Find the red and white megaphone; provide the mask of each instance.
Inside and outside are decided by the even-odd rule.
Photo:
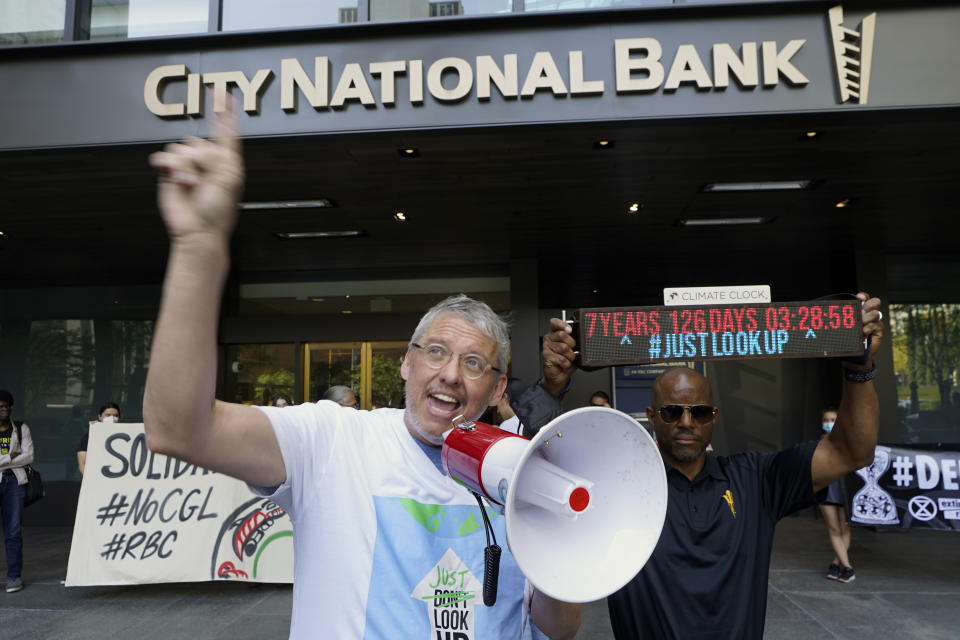
[[[504,509],[509,548],[522,572],[541,593],[565,602],[582,603],[602,599],[621,588],[640,571],[657,544],[664,523],[667,501],[666,475],[660,453],[651,436],[636,421],[618,410],[587,406],[564,414],[547,424],[531,441],[477,421],[461,423],[446,433],[441,456],[446,473]]]

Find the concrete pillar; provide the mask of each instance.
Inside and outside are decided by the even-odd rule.
[[[898,443],[900,438],[897,408],[897,393],[893,361],[892,337],[889,324],[891,315],[889,305],[891,301],[887,299],[887,268],[885,256],[881,251],[857,250],[856,255],[856,280],[858,289],[880,298],[883,304],[881,309],[885,326],[883,344],[874,359],[878,370],[874,382],[880,400],[880,414],[879,443]]]
[[[538,272],[538,263],[536,259],[520,259],[510,261],[510,297],[512,317],[511,331],[512,345],[512,375],[532,384],[540,378],[540,346]]]

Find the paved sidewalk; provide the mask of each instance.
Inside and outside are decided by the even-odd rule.
[[[809,518],[788,518],[779,525],[772,562],[765,638],[772,640],[823,638],[876,640],[897,637],[928,640],[956,640],[960,635],[960,535],[950,532],[853,530],[851,557],[858,575],[853,583],[843,584],[823,578],[832,555],[823,522]],[[0,593],[0,636],[5,640],[120,640],[124,639],[259,640],[287,637],[292,587],[230,583],[200,583],[66,589],[60,583],[66,572],[71,529],[63,527],[25,527],[25,590],[14,594]],[[611,638],[605,603],[587,604],[579,639],[596,640]]]

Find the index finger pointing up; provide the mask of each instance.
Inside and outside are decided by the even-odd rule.
[[[240,153],[241,147],[241,142],[237,134],[237,120],[235,112],[235,102],[229,94],[226,97],[226,108],[221,112],[215,112],[211,127],[211,139],[221,146],[232,151]]]

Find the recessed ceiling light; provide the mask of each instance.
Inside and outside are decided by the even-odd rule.
[[[352,310],[350,310],[344,309],[346,310],[341,310],[341,313],[344,314],[352,314]]]
[[[405,222],[407,220],[406,215],[403,211],[398,211],[393,215],[393,219],[398,222],[401,223]]]
[[[0,236],[4,236],[5,235],[3,231],[0,231]]]
[[[816,138],[820,136],[820,132],[812,130],[804,132],[804,138],[808,139],[812,139]]]
[[[615,141],[608,139],[600,139],[595,141],[593,145],[595,149],[612,149],[615,145]]]
[[[789,190],[800,190],[810,188],[813,183],[813,180],[786,180],[782,181],[770,181],[710,183],[703,186],[702,192],[729,192],[752,191]]]
[[[352,296],[350,294],[346,294],[345,297],[347,299],[348,299]]]
[[[320,199],[308,200],[274,201],[262,202],[242,202],[238,205],[241,210],[266,210],[289,209],[302,209],[329,208],[337,206],[329,198],[318,198]]]
[[[716,226],[739,225],[748,225],[765,224],[770,222],[775,218],[772,216],[758,216],[756,217],[715,218],[683,219],[678,220],[678,224],[682,226]]]
[[[598,293],[598,289],[593,289],[592,292],[593,294],[597,294]]]
[[[406,158],[419,157],[420,153],[418,148],[410,147],[406,147],[398,149],[399,156]]]
[[[837,202],[835,205],[836,208],[843,208],[847,207],[850,203],[850,199],[844,199],[842,200]]]
[[[322,231],[300,232],[276,232],[274,235],[280,239],[286,240],[309,239],[324,239],[339,238],[360,237],[366,234],[361,230],[344,230],[342,231]]]
[[[636,213],[645,206],[641,203],[636,202],[631,204],[628,207],[628,212],[631,213]]]
[[[314,298],[310,298],[311,301],[319,303],[325,302],[325,298],[319,297],[312,297]]]

